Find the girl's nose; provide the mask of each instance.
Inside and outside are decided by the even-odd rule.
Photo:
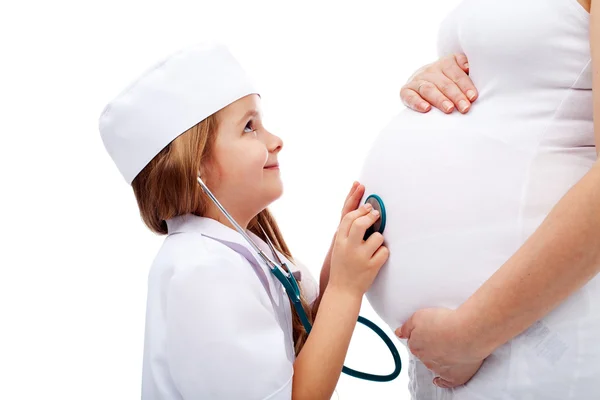
[[[283,142],[281,138],[269,132],[269,137],[268,148],[270,152],[278,152],[282,149],[283,145]]]

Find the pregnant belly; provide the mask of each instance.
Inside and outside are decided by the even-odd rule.
[[[457,128],[458,121],[456,117],[439,114],[423,115],[405,112],[400,114],[380,133],[366,159],[359,180],[366,186],[365,197],[373,193],[381,197],[386,207],[387,221],[384,236],[391,255],[367,294],[368,300],[378,314],[393,328],[399,326],[415,311],[423,307],[442,306],[455,308],[467,298],[517,250],[522,241],[519,224],[524,183],[531,158],[530,154],[509,143],[505,143],[474,129]]]

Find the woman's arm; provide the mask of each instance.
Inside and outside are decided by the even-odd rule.
[[[455,311],[439,309],[428,309],[415,313],[402,327],[398,333],[400,337],[409,338],[409,346],[414,354],[427,364],[445,380],[441,386],[450,387],[465,382],[476,372],[482,360],[497,348],[522,332],[553,309],[600,272],[600,160],[591,169],[558,203],[540,226],[514,255],[464,303]],[[594,130],[597,154],[600,147],[600,0],[594,0],[591,9],[590,32],[593,72]]]
[[[520,333],[544,316],[592,278],[600,271],[600,165],[597,161],[592,169],[558,204],[539,228],[513,257],[506,263],[457,310],[458,317],[464,321],[465,330],[470,337],[477,338],[484,352],[489,354],[496,348]]]
[[[496,348],[520,333],[546,314],[600,272],[600,160],[592,168],[560,201],[537,230],[514,256],[491,277],[484,285],[459,308],[458,313],[466,322],[471,336],[483,339],[482,344],[487,352]],[[590,32],[593,72],[594,130],[597,154],[600,148],[600,0],[595,0],[591,10]]]

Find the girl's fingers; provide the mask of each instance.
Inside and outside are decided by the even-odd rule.
[[[363,239],[365,235],[367,229],[375,223],[380,216],[378,210],[373,210],[371,205],[368,204],[370,212],[360,216],[360,217],[355,219],[351,227],[347,238],[357,245],[363,243]]]
[[[366,215],[372,210],[372,206],[369,204],[365,204],[355,210],[349,212],[343,217],[338,229],[338,238],[347,238],[354,223],[357,219]]]
[[[352,193],[350,193],[345,202],[342,211],[342,218],[348,213],[356,209],[359,205],[359,203],[364,194],[365,189],[364,185],[358,184]]]

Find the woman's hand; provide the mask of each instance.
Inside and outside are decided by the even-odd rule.
[[[427,65],[416,71],[402,88],[400,93],[402,101],[407,107],[420,112],[428,112],[432,105],[446,113],[452,113],[456,107],[463,114],[469,111],[472,102],[476,100],[478,93],[468,74],[469,68],[467,57],[463,54],[456,54],[443,57],[434,63]]]
[[[416,311],[395,333],[399,338],[408,339],[408,347],[412,354],[421,360],[425,366],[437,375],[433,383],[440,387],[451,388],[464,384],[476,373],[488,355],[477,343],[476,338],[471,338],[466,335],[455,310],[443,308],[429,308]]]

